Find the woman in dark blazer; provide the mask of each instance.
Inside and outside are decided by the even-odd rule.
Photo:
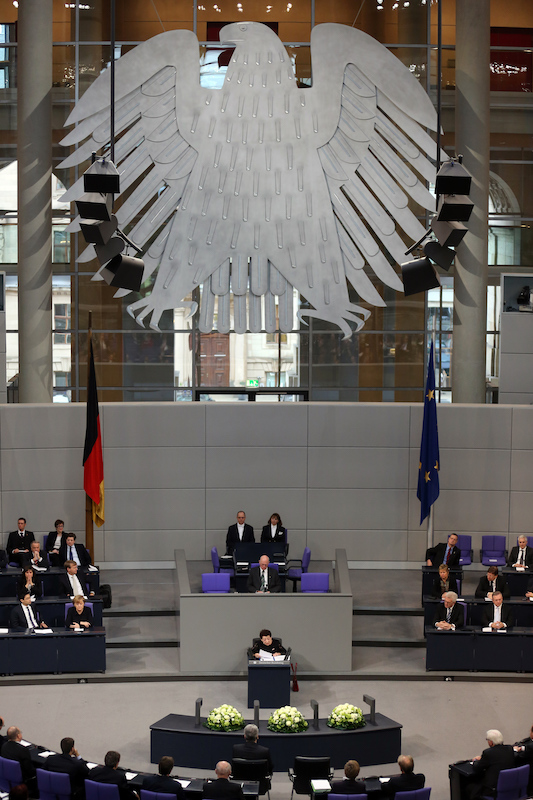
[[[31,566],[25,566],[21,575],[17,578],[16,593],[19,598],[27,592],[29,592],[32,598],[40,598],[42,595],[42,585],[40,577],[36,574]]]
[[[270,518],[268,524],[262,527],[261,541],[262,543],[275,542],[285,542],[286,538],[286,529],[282,526],[282,522],[279,513],[273,513]]]
[[[84,598],[80,595],[76,595],[73,599],[73,606],[68,609],[65,623],[65,627],[70,629],[89,628],[93,625],[93,615],[91,609],[85,606]]]
[[[432,598],[437,599],[441,599],[444,593],[444,592],[451,591],[458,593],[458,590],[456,580],[454,576],[450,574],[448,566],[442,563],[439,567],[439,575],[435,578],[432,589]]]
[[[57,519],[54,524],[55,530],[48,533],[45,542],[45,547],[51,566],[61,566],[59,555],[59,547],[65,542],[64,521],[60,519]]]

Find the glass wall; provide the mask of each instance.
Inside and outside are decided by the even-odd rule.
[[[218,401],[246,397],[260,388],[305,389],[310,399],[329,401],[421,401],[428,342],[435,335],[437,384],[441,401],[450,401],[453,389],[453,274],[443,274],[442,288],[409,298],[379,285],[387,306],[373,309],[362,331],[347,339],[330,324],[297,316],[305,305],[295,293],[293,331],[237,334],[216,321],[212,334],[200,333],[198,313],[189,318],[182,309],[164,313],[159,332],[139,327],[126,311],[133,297],[119,298],[104,282],[92,280],[98,264],[83,259],[85,247],[82,236],[65,232],[72,210],[60,200],[63,190],[75,182],[88,164],[67,170],[57,167],[70,151],[61,145],[65,122],[75,103],[110,62],[110,0],[54,2],[53,93],[54,230],[53,235],[53,325],[54,395],[59,402],[85,400],[87,321],[91,310],[100,399],[190,401],[201,395]],[[116,58],[152,36],[174,29],[189,29],[198,36],[201,83],[216,90],[221,87],[232,50],[217,43],[222,26],[240,20],[257,20],[272,27],[286,45],[299,87],[312,85],[310,34],[314,25],[332,21],[359,28],[384,43],[417,78],[435,101],[437,85],[437,3],[433,0],[368,0],[354,4],[343,0],[230,0],[213,2],[116,0]],[[530,271],[532,265],[533,179],[533,2],[516,0],[511,4],[491,0],[491,170],[487,344],[487,381],[498,383],[499,271]],[[17,82],[17,2],[0,0],[0,262],[7,275],[7,381],[18,373],[17,319],[16,110]],[[455,0],[442,0],[442,101],[443,147],[454,156],[455,53]],[[273,395],[265,399],[297,399],[297,395]],[[231,395],[214,392],[221,389],[236,390]],[[351,300],[365,306],[353,291]],[[149,291],[153,276],[142,288]]]

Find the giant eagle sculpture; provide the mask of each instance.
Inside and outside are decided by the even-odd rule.
[[[293,286],[309,302],[299,315],[319,318],[339,326],[347,337],[361,328],[371,312],[350,300],[348,282],[362,301],[375,306],[386,305],[367,271],[389,287],[402,292],[402,284],[392,264],[403,260],[405,246],[398,229],[409,239],[418,240],[425,230],[409,206],[434,209],[435,203],[425,184],[435,178],[436,145],[426,129],[436,130],[435,108],[415,77],[386,48],[360,30],[337,24],[317,25],[311,35],[312,87],[298,88],[291,59],[277,35],[263,23],[245,22],[226,25],[220,32],[220,41],[236,45],[220,91],[200,86],[199,47],[195,34],[185,30],[165,32],[139,45],[116,62],[116,164],[121,175],[121,190],[131,190],[118,211],[119,224],[144,252],[144,280],[157,271],[152,291],[127,307],[131,315],[157,329],[163,311],[185,306],[193,313],[197,304],[185,299],[201,284],[200,331],[212,331],[216,297],[218,332],[230,331],[230,301],[233,294],[233,326],[236,333],[294,329]],[[80,145],[62,164],[63,169],[85,162],[94,150],[108,153],[110,72],[106,69],[81,98],[65,124],[77,126],[63,139],[62,145]],[[61,199],[70,202],[83,194],[81,179]],[[87,262],[95,256],[91,244],[79,259]]]

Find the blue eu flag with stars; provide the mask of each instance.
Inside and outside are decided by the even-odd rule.
[[[420,455],[417,496],[421,503],[421,510],[420,525],[429,514],[431,506],[439,495],[439,451],[437,417],[435,394],[435,380],[433,342],[432,341],[430,352],[424,402],[424,411]]]

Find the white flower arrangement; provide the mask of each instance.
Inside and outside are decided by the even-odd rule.
[[[228,704],[224,704],[212,710],[206,719],[205,726],[211,730],[224,731],[231,731],[238,730],[244,727],[245,723],[244,718],[236,708]]]
[[[305,731],[308,727],[308,723],[296,707],[285,706],[275,710],[269,718],[267,726],[269,730],[282,733],[295,733]]]
[[[327,725],[332,728],[336,728],[348,730],[363,727],[366,723],[361,709],[349,703],[345,703],[336,706],[331,712],[327,721]]]

